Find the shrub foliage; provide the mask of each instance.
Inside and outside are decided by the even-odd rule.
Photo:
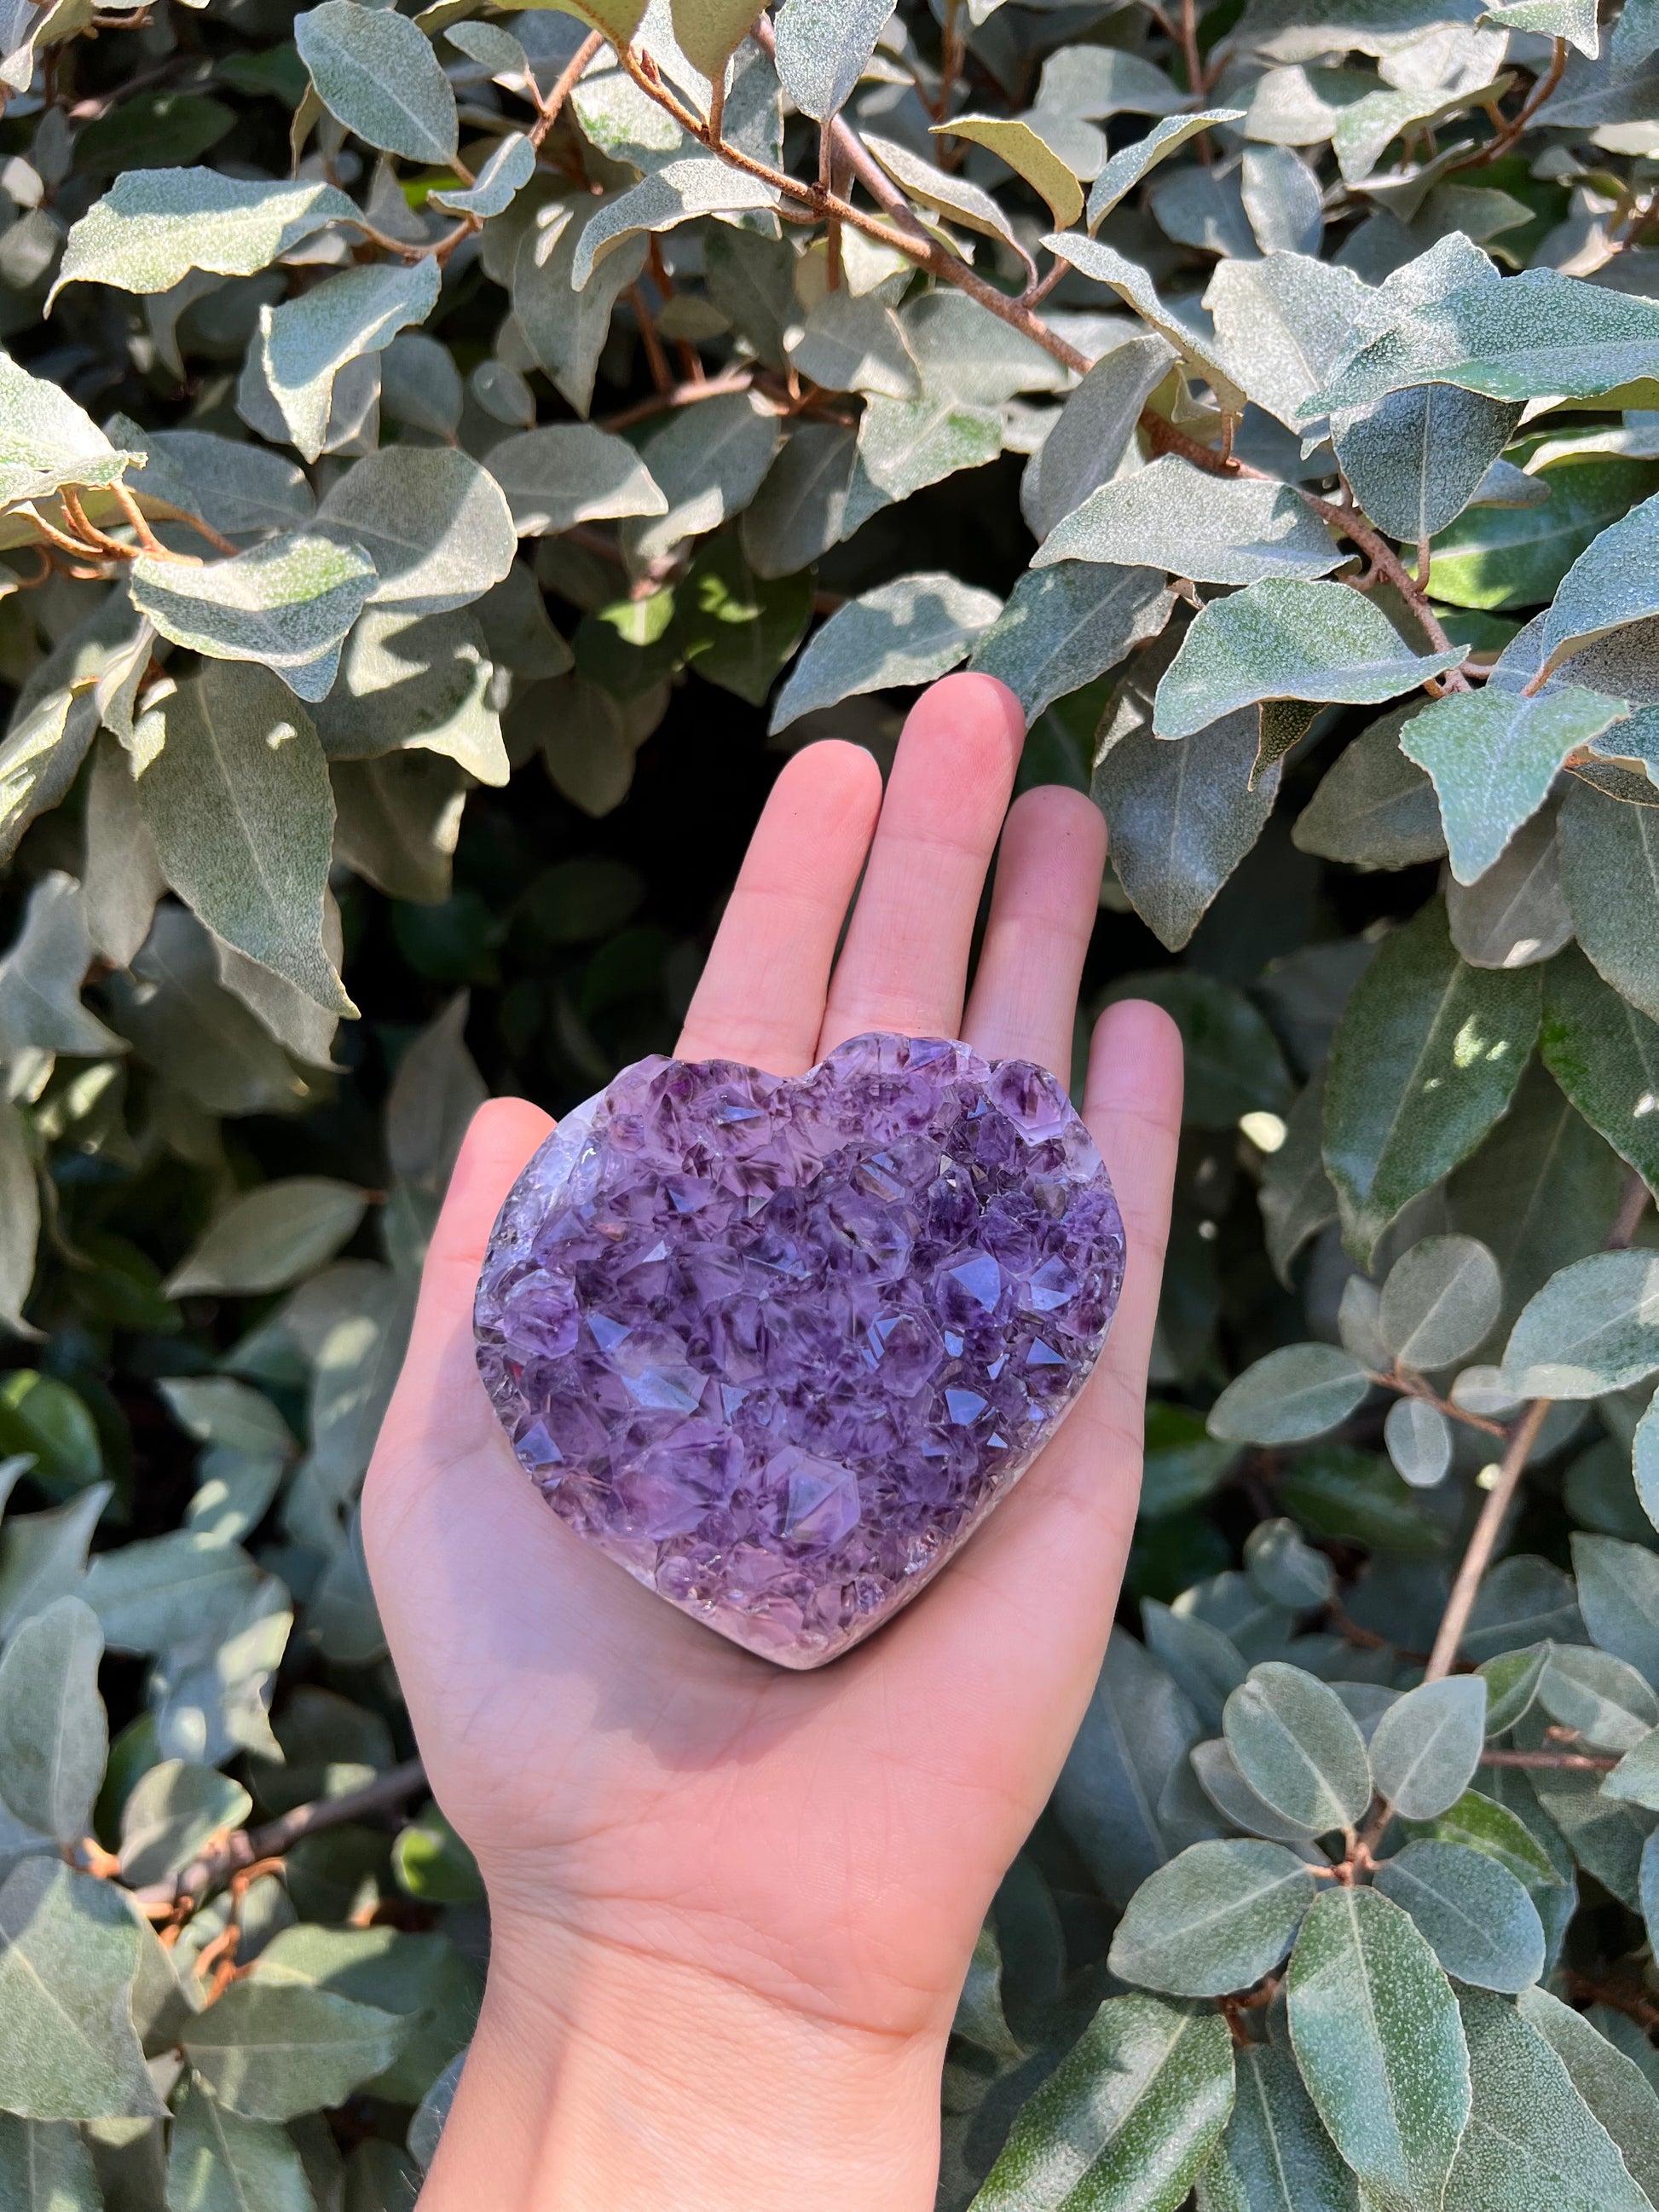
[[[365,1578],[353,1504],[403,1342],[422,1251],[466,1117],[489,1083],[568,1103],[672,1033],[774,754],[834,728],[889,752],[898,695],[965,661],[1012,686],[1030,725],[1024,775],[1091,789],[1113,833],[1087,995],[1150,992],[1186,1034],[1189,1093],[1142,1509],[1123,1615],[1054,1800],[1000,1891],[963,1995],[946,2076],[942,2207],[1145,2212],[1635,2212],[1659,2203],[1659,7],[1580,0],[571,0],[574,12],[438,0],[417,15],[349,0],[52,0],[0,11],[0,670],[17,694],[0,761],[8,950],[0,962],[0,2200],[63,2208],[408,2204],[471,2032],[488,1940],[475,1869],[429,1806]]]

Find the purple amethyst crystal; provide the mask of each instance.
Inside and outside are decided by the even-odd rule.
[[[963,1043],[869,1034],[843,1044],[799,1079],[783,1080],[732,1062],[643,1060],[566,1119],[520,1174],[497,1219],[481,1274],[475,1313],[478,1367],[518,1456],[561,1519],[659,1595],[747,1648],[792,1668],[817,1666],[870,1633],[920,1589],[1023,1472],[1075,1400],[1104,1342],[1125,1264],[1122,1220],[1098,1152],[1054,1077],[1026,1061],[986,1062]]]

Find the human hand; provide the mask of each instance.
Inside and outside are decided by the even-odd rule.
[[[1182,1076],[1178,1035],[1159,1010],[1128,1002],[1103,1016],[1092,1042],[1085,1115],[1114,1179],[1128,1234],[1126,1284],[1105,1353],[1056,1439],[933,1587],[872,1639],[819,1673],[787,1673],[733,1646],[652,1595],[564,1528],[520,1470],[475,1371],[472,1290],[499,1204],[551,1122],[525,1102],[495,1101],[474,1121],[428,1255],[410,1348],[364,1491],[364,1538],[383,1620],[436,1798],[478,1858],[489,1892],[494,1947],[483,2016],[422,2204],[481,2212],[727,2212],[727,2208],[921,2212],[933,2202],[939,2064],[971,1948],[994,1890],[1046,1800],[1091,1690],[1115,1603],[1137,1500],[1146,1367],[1169,1215]],[[1069,1068],[1075,1001],[1103,864],[1103,824],[1086,799],[1059,787],[1028,792],[1004,817],[1024,733],[1016,702],[991,678],[958,674],[933,686],[910,714],[885,794],[870,755],[840,742],[812,744],[784,768],[756,831],[678,1047],[792,1075],[863,1030],[963,1036],[983,1054]],[[971,993],[966,972],[983,878],[1001,834],[994,898]],[[864,879],[838,963],[836,940],[861,870]]]

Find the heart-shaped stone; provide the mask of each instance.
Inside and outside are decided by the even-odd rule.
[[[1099,1153],[1058,1081],[1028,1061],[987,1062],[961,1042],[870,1034],[844,1043],[799,1079],[781,1079],[736,1063],[642,1060],[565,1120],[521,1173],[497,1218],[478,1284],[475,1317],[478,1367],[519,1458],[564,1522],[665,1599],[752,1650],[789,1668],[815,1668],[870,1633],[919,1590],[1013,1484],[1073,1403],[1101,1349],[1119,1294],[1125,1256],[1121,1217]]]

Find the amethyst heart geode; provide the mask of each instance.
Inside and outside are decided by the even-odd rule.
[[[565,1119],[520,1176],[495,1223],[479,1280],[474,1318],[480,1373],[519,1458],[561,1519],[659,1595],[749,1649],[791,1668],[818,1666],[868,1634],[915,1593],[1014,1483],[1074,1401],[1100,1351],[1119,1296],[1126,1249],[1121,1213],[1097,1148],[1055,1078],[1027,1061],[987,1062],[961,1042],[868,1034],[843,1044],[799,1079],[780,1079],[734,1062],[642,1060]]]

